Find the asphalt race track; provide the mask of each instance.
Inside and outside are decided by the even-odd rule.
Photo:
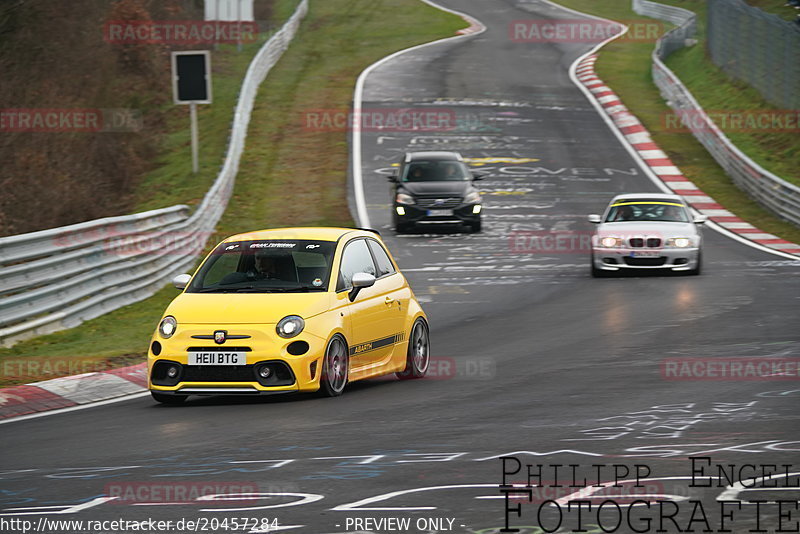
[[[411,51],[375,69],[366,81],[363,108],[441,109],[459,119],[453,127],[431,131],[364,131],[362,167],[369,220],[383,235],[430,317],[434,358],[429,378],[418,381],[374,380],[351,385],[340,399],[322,399],[311,396],[193,400],[181,407],[157,406],[148,397],[0,426],[0,519],[155,520],[205,519],[274,519],[289,531],[316,533],[404,531],[375,523],[379,518],[411,519],[407,532],[496,532],[505,522],[500,455],[515,455],[522,463],[543,464],[541,488],[534,488],[531,503],[520,499],[521,517],[511,514],[511,526],[556,525],[556,506],[538,506],[574,493],[570,464],[587,482],[635,479],[635,465],[661,480],[607,489],[591,498],[595,506],[607,498],[626,504],[642,493],[673,496],[681,506],[675,522],[683,529],[692,513],[691,499],[702,503],[713,532],[720,531],[718,498],[726,487],[692,487],[690,456],[709,457],[711,464],[733,465],[747,477],[760,476],[761,470],[800,473],[800,386],[796,380],[679,380],[663,376],[669,358],[784,358],[800,354],[800,264],[750,247],[707,229],[702,276],[645,276],[593,279],[589,276],[586,214],[600,212],[614,193],[657,190],[569,78],[569,64],[592,47],[592,43],[514,43],[508,25],[518,19],[576,18],[538,0],[441,0],[443,5],[469,13],[489,27],[485,33]],[[491,173],[480,185],[485,198],[484,231],[477,235],[443,227],[438,233],[395,236],[390,227],[390,187],[383,176],[404,151],[423,149],[457,150]],[[779,518],[778,506],[745,504],[725,526],[729,532],[776,531]],[[799,500],[798,476],[773,478],[776,489],[727,492],[728,499]],[[199,502],[163,495],[215,483],[222,493],[261,493]],[[103,501],[120,488],[147,487],[157,502]],[[542,248],[542,235],[575,235],[558,247]],[[577,513],[564,507],[562,533],[577,528]],[[600,532],[596,514],[584,510],[583,525],[587,532]],[[600,519],[613,527],[616,514],[609,506]],[[525,466],[507,482],[526,483]],[[783,528],[793,527],[800,514],[795,508]],[[644,527],[623,521],[617,533]],[[681,531],[667,520],[661,532]]]

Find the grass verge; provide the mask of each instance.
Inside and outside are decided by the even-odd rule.
[[[451,35],[466,25],[463,20],[414,0],[312,0],[310,12],[295,40],[260,89],[252,117],[245,151],[231,202],[217,229],[220,236],[261,228],[297,225],[352,225],[346,197],[348,154],[347,131],[318,131],[304,127],[304,113],[322,110],[350,110],[356,77],[371,63],[397,50]],[[8,349],[0,349],[0,387],[70,374],[69,363],[79,359],[86,368],[116,367],[144,361],[150,336],[164,309],[177,292],[167,287],[153,297],[110,313],[69,330],[29,340]],[[176,160],[171,170],[162,170],[164,194],[148,193],[142,196],[142,207],[157,207],[184,202],[206,190],[192,185]],[[227,136],[230,112],[227,118],[201,128],[201,132],[215,125]],[[189,141],[175,133],[175,147]],[[184,196],[172,193],[171,186],[182,190]]]
[[[737,187],[705,149],[690,133],[666,131],[664,118],[671,112],[651,78],[651,54],[655,43],[624,39],[619,39],[608,44],[601,51],[596,66],[597,73],[621,98],[626,105],[641,121],[650,132],[654,140],[670,157],[689,179],[726,208],[748,222],[763,230],[794,242],[800,242],[800,228],[779,219],[763,208]],[[685,52],[694,63],[690,73],[683,73],[685,58],[677,57],[678,63],[668,62],[702,104],[710,109],[729,109],[733,110],[770,109],[768,105],[754,100],[755,96],[748,94],[705,58],[702,43]],[[559,4],[584,12],[611,19],[630,21],[643,19],[631,10],[629,2],[617,0],[555,0]],[[662,2],[697,11],[705,3],[698,0],[666,0]],[[797,176],[797,157],[800,139],[788,139],[796,149],[784,164],[793,168],[791,176]],[[767,154],[776,150],[769,145],[772,135],[783,138],[777,134],[771,134],[758,139],[760,150]],[[776,159],[775,155],[768,155],[770,160]]]

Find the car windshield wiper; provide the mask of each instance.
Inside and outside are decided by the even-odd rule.
[[[207,289],[202,289],[191,291],[193,293],[227,293],[233,291],[233,289],[213,288],[205,288]]]
[[[292,287],[267,287],[257,288],[253,286],[247,286],[249,287],[238,288],[236,292],[267,292],[265,293],[274,292],[297,292],[320,291],[325,291],[325,289],[321,287],[298,286]]]

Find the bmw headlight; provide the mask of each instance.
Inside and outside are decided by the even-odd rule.
[[[605,236],[607,237],[602,237],[599,241],[600,245],[607,248],[613,248],[618,246],[621,242],[621,240],[615,237]]]
[[[677,237],[673,238],[669,238],[666,245],[678,248],[684,248],[688,247],[692,245],[692,239],[687,237]]]
[[[294,315],[285,317],[279,321],[276,327],[276,331],[278,335],[284,338],[291,338],[297,336],[303,331],[305,324],[304,320],[301,317]]]
[[[415,200],[412,196],[405,193],[398,193],[396,197],[396,202],[399,204],[404,204],[408,205],[415,204]]]
[[[467,204],[476,204],[481,202],[481,197],[479,192],[475,191],[466,195],[464,199],[464,203]]]
[[[162,319],[159,325],[158,330],[162,338],[167,339],[171,338],[175,332],[177,328],[177,320],[172,316],[167,316]]]

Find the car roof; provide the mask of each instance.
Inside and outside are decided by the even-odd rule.
[[[463,161],[461,154],[457,152],[447,151],[422,151],[418,152],[407,152],[404,159],[405,162],[409,162],[417,160],[433,160],[456,161]]]
[[[251,240],[299,240],[338,241],[341,237],[351,233],[355,236],[363,236],[378,237],[379,233],[373,230],[336,227],[294,227],[290,228],[268,229],[243,233],[231,236],[222,242],[248,241]]]
[[[622,200],[667,200],[677,202],[684,204],[684,200],[681,196],[672,194],[654,193],[629,193],[615,196],[610,203],[612,204]]]

